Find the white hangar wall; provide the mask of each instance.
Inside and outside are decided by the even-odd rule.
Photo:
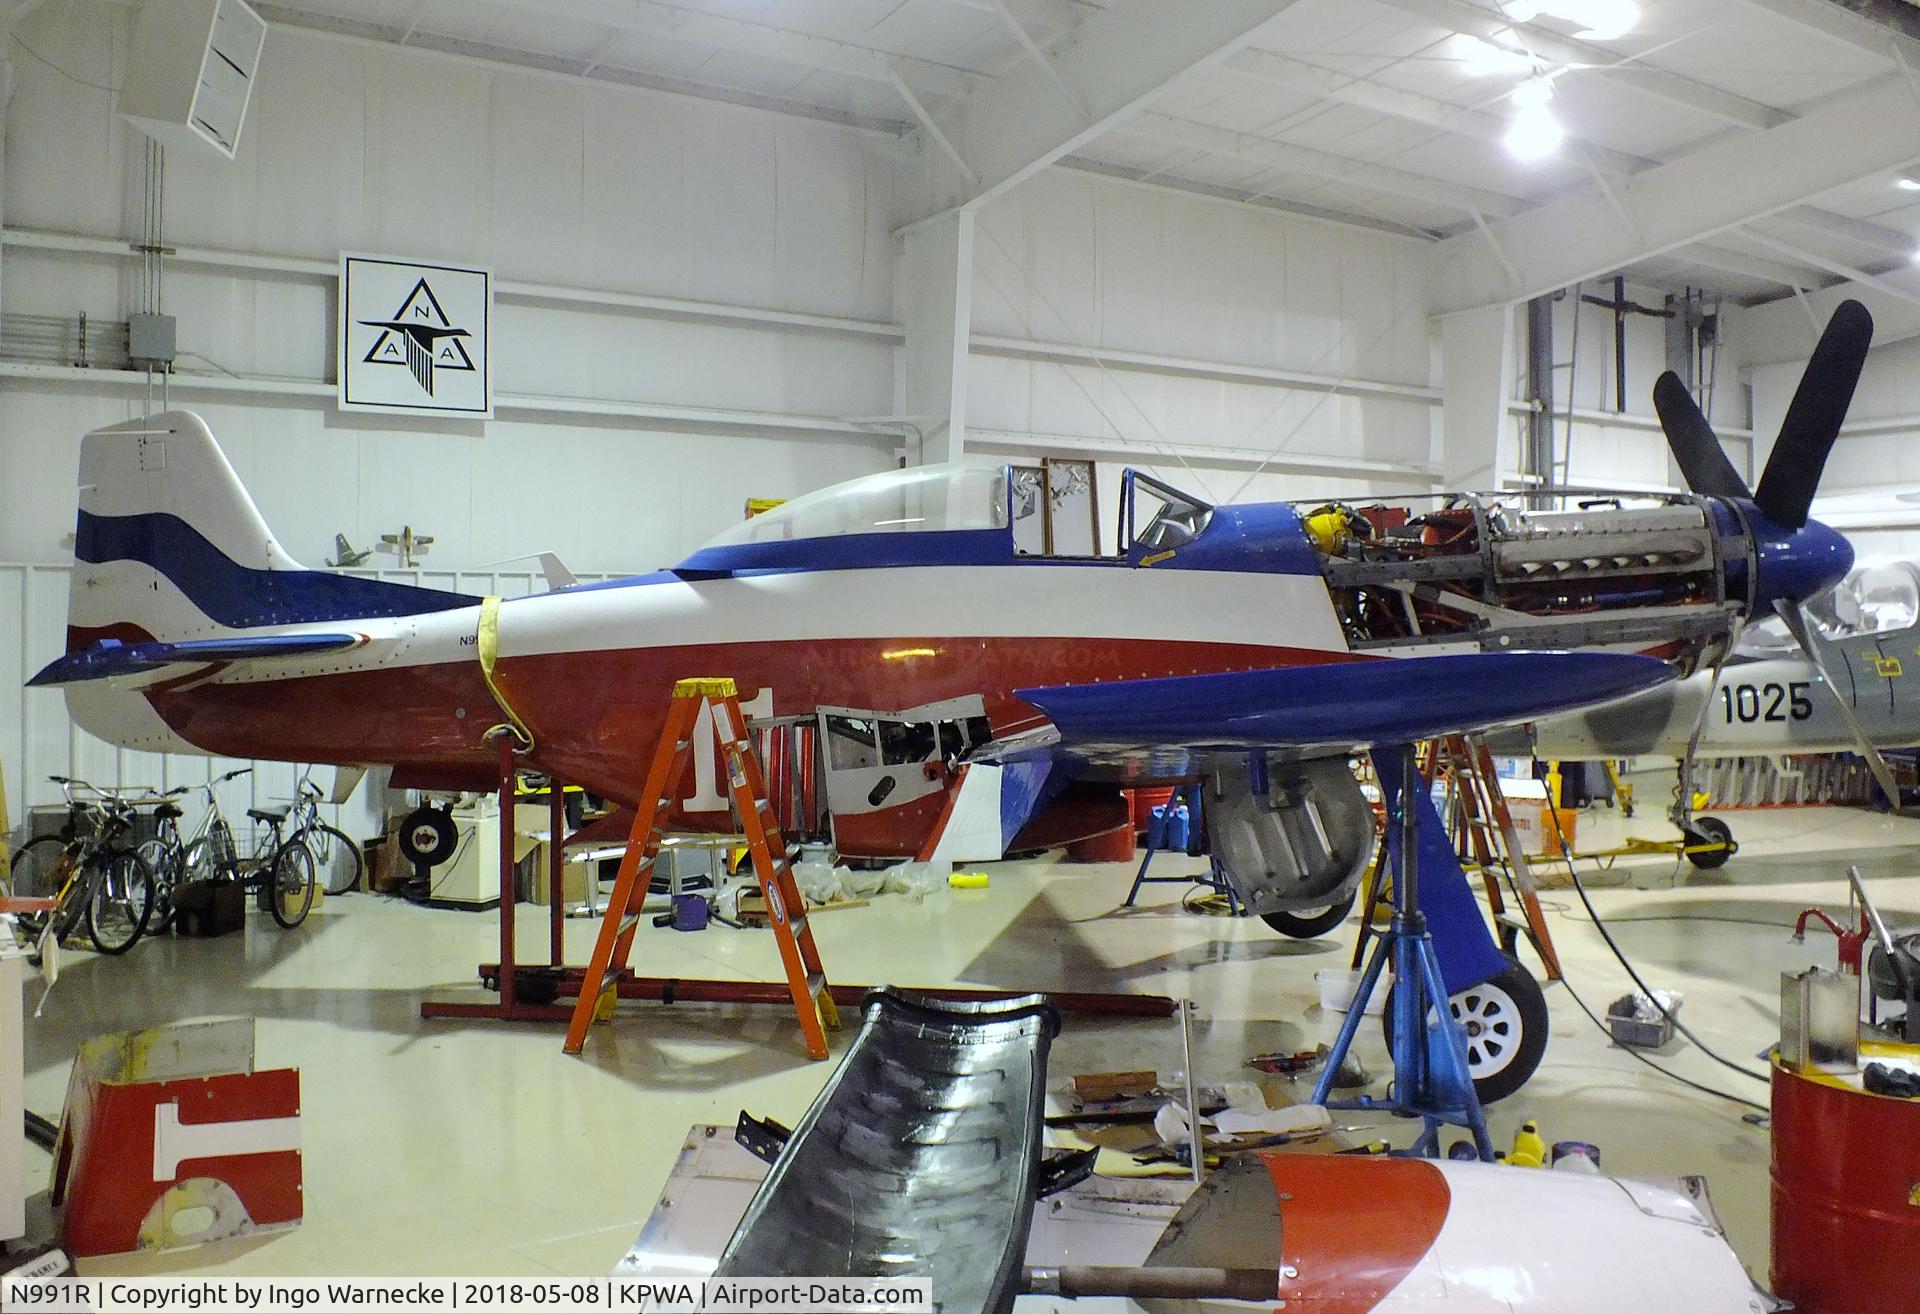
[[[834,332],[803,324],[644,313],[604,300],[560,301],[563,292],[628,293],[883,325],[892,311],[891,146],[886,134],[274,26],[237,160],[177,149],[166,158],[166,243],[265,258],[249,264],[168,262],[164,309],[178,317],[182,367],[221,387],[217,394],[176,377],[173,400],[204,411],[294,555],[317,562],[340,530],[360,545],[407,522],[436,536],[435,555],[460,567],[547,547],[587,571],[645,569],[674,559],[738,516],[744,496],[789,493],[890,465],[891,440],[852,431],[833,417],[890,410],[893,340],[883,332]],[[487,425],[342,415],[333,408],[334,263],[342,250],[490,264],[499,283],[553,289],[555,298],[496,295],[493,353],[496,394],[520,400]],[[11,231],[126,240],[138,231],[144,138],[114,115],[112,95],[16,56],[17,89],[7,118],[6,221]],[[33,513],[0,525],[0,559],[56,561],[73,512],[71,446],[88,426],[141,414],[141,389],[92,374],[41,379],[12,359],[0,398],[0,452],[14,502]],[[17,338],[27,316],[116,321],[138,306],[138,266],[121,256],[27,240],[4,251],[4,310]],[[124,80],[131,10],[77,0],[37,12],[26,31],[38,51],[73,75],[110,87]],[[710,409],[705,425],[665,425],[625,411],[644,406]]]
[[[1637,314],[1627,316],[1625,340],[1625,410],[1617,410],[1619,369],[1612,310],[1579,300],[1580,293],[1611,299],[1614,291],[1610,278],[1571,288],[1553,303],[1554,429],[1561,482],[1574,486],[1647,490],[1681,487],[1650,397],[1655,380],[1666,369],[1665,320]],[[1730,304],[1720,307],[1722,344],[1707,362],[1712,371],[1709,417],[1736,467],[1745,474],[1752,460],[1749,388],[1744,379],[1739,337],[1741,308]],[[1526,427],[1526,308],[1515,307],[1513,388],[1508,409],[1512,454],[1522,452]],[[1666,294],[1663,289],[1628,283],[1626,298],[1643,306],[1660,307]]]
[[[1829,457],[1816,515],[1827,514],[1842,524],[1862,560],[1920,559],[1920,499],[1912,490],[1920,486],[1920,339],[1904,338],[1871,350],[1846,423]],[[1756,405],[1782,415],[1805,363],[1795,361],[1755,370]]]
[[[668,564],[740,516],[746,496],[786,496],[892,465],[894,441],[836,418],[890,412],[894,352],[891,136],[703,100],[581,81],[274,26],[237,160],[168,151],[164,239],[182,253],[167,263],[163,309],[179,318],[180,367],[171,400],[203,413],[289,551],[318,567],[342,531],[360,548],[406,524],[435,536],[423,582],[509,596],[541,587],[524,563],[500,574],[488,562],[551,548],[587,578]],[[138,233],[145,139],[116,117],[112,92],[125,79],[131,11],[123,5],[70,0],[34,13],[22,36],[71,78],[17,52],[6,126],[0,433],[0,683],[0,753],[16,814],[57,799],[44,777],[55,771],[108,783],[193,784],[233,764],[119,753],[71,727],[59,694],[20,688],[61,647],[79,439],[87,429],[144,414],[144,382],[121,372],[103,327],[140,307],[141,277],[125,246]],[[340,414],[333,404],[336,261],[342,250],[490,264],[495,274],[494,365],[499,417],[485,424]],[[230,788],[229,809],[290,794],[294,769],[276,766]],[[79,314],[93,325],[90,370],[73,369]]]
[[[970,447],[994,451],[1084,453],[1116,466],[1134,464],[1216,500],[1426,490],[1437,440],[1437,356],[1423,304],[1422,242],[1414,239],[1056,168],[1028,181],[981,212],[975,236],[968,430]]]

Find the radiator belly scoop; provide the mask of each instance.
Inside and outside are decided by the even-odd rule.
[[[1261,771],[1246,763],[1224,767],[1208,775],[1205,801],[1207,825],[1213,853],[1238,896],[1253,914],[1321,909],[1346,900],[1370,862],[1375,842],[1375,823],[1370,806],[1344,757],[1273,763]]]

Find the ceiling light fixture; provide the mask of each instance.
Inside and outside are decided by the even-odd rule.
[[[1612,40],[1624,35],[1636,26],[1641,16],[1639,4],[1632,0],[1510,0],[1502,7],[1506,17],[1518,22],[1526,22],[1545,14],[1582,26],[1574,35],[1581,39],[1597,41]]]
[[[1545,79],[1536,78],[1523,83],[1511,93],[1511,99],[1518,109],[1503,139],[1507,150],[1518,158],[1530,162],[1544,158],[1554,153],[1564,141],[1565,131],[1549,107],[1552,85]]]
[[[1460,33],[1453,38],[1455,57],[1459,59],[1468,75],[1474,77],[1494,75],[1529,76],[1535,71],[1532,57],[1511,43],[1517,40],[1508,29],[1488,39]]]

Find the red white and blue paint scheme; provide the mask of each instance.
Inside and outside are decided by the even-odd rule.
[[[397,786],[486,789],[497,768],[484,732],[505,720],[523,734],[527,766],[628,804],[639,792],[674,681],[690,675],[731,675],[754,717],[814,722],[836,842],[844,854],[980,860],[1109,831],[1123,823],[1122,784],[1205,780],[1212,848],[1240,895],[1260,914],[1330,908],[1348,898],[1373,846],[1374,822],[1347,760],[1370,747],[1528,721],[1634,694],[1718,659],[1745,618],[1802,602],[1843,577],[1853,560],[1846,541],[1805,514],[1871,339],[1865,311],[1848,302],[1814,355],[1756,494],[1747,494],[1683,390],[1655,394],[1694,494],[1654,498],[1443,495],[1401,503],[1209,505],[1132,470],[1123,479],[1116,552],[1106,556],[1038,557],[1015,546],[1021,507],[1005,467],[958,464],[887,471],[803,496],[734,526],[669,570],[503,601],[305,569],[281,547],[200,417],[174,411],[97,430],[84,438],[67,650],[30,683],[64,687],[74,720],[110,743],[146,750],[394,768]],[[727,826],[710,759],[698,754],[679,809],[688,828]]]

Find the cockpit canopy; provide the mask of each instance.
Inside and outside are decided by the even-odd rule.
[[[682,570],[777,566],[781,545],[881,534],[965,533],[1002,536],[1008,561],[1027,552],[1015,528],[1032,518],[1033,526],[1049,512],[1031,480],[1016,478],[1014,469],[1004,464],[959,462],[885,471],[808,493],[727,528],[681,564]],[[1215,507],[1129,468],[1123,473],[1115,556],[1130,557],[1166,553],[1196,539],[1214,517]]]
[[[1011,524],[1006,466],[951,463],[880,472],[806,494],[733,526],[708,542],[702,550],[764,543],[878,533],[930,532],[1005,529]]]

